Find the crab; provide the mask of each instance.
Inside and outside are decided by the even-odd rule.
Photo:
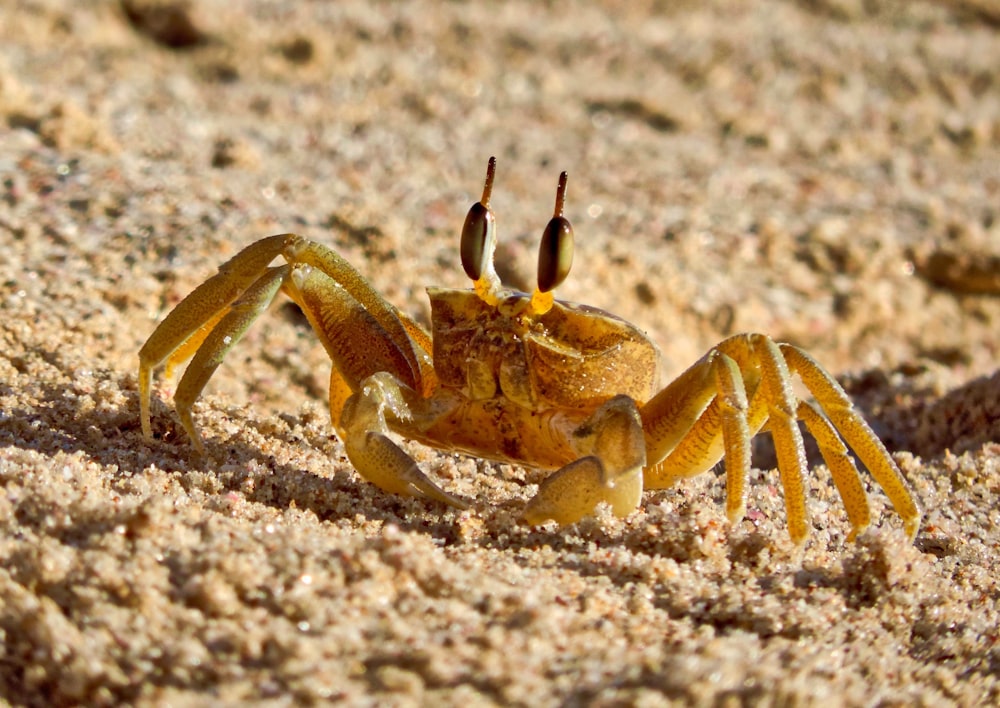
[[[567,278],[573,258],[574,232],[564,213],[567,175],[560,174],[554,212],[541,237],[536,289],[530,294],[504,288],[494,269],[495,217],[490,205],[496,162],[490,157],[481,200],[471,207],[461,232],[460,258],[472,289],[428,288],[432,333],[382,298],[357,270],[332,249],[294,234],[273,235],[247,246],[186,297],[163,320],[141,348],[138,380],[142,434],[152,440],[150,409],[153,370],[164,365],[169,372],[190,359],[173,397],[176,413],[198,454],[206,451],[192,415],[193,404],[230,349],[282,291],[301,308],[332,361],[328,400],[332,423],[353,467],[365,479],[390,493],[420,497],[464,510],[471,503],[438,487],[394,440],[393,434],[439,449],[554,471],[544,479],[522,513],[527,524],[576,522],[606,503],[617,517],[626,517],[638,507],[644,489],[661,489],[710,469],[725,457],[726,514],[733,524],[745,515],[751,469],[750,439],[766,429],[773,437],[791,541],[801,546],[809,532],[806,493],[807,466],[799,420],[815,438],[844,505],[854,538],[871,524],[868,497],[848,445],[883,489],[912,542],[922,515],[897,465],[836,380],[802,349],[757,333],[738,334],[721,341],[666,387],[657,388],[658,349],[638,327],[602,310],[554,299],[553,290]],[[792,376],[797,375],[816,403],[796,398]]]

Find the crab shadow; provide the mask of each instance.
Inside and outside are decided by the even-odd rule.
[[[452,524],[446,520],[420,519],[418,500],[403,499],[381,492],[344,469],[325,474],[285,463],[235,436],[206,439],[207,456],[199,458],[171,416],[165,425],[161,418],[154,428],[154,441],[143,438],[138,413],[138,397],[134,377],[112,373],[109,378],[127,395],[124,405],[105,407],[84,402],[58,385],[43,385],[36,393],[37,403],[5,410],[6,423],[0,424],[0,446],[32,451],[46,458],[80,454],[111,472],[111,488],[124,488],[128,479],[148,473],[153,468],[176,475],[184,489],[198,487],[216,492],[220,499],[233,492],[248,501],[281,510],[295,508],[313,513],[321,522],[355,518],[360,514],[369,519],[394,524],[404,530],[446,537]],[[247,419],[240,424],[257,428],[263,437],[332,453],[331,435],[305,438],[293,432],[290,426]],[[0,384],[0,391],[9,390],[8,386]],[[106,524],[113,526],[116,522],[110,518]]]
[[[32,450],[46,457],[80,453],[111,471],[113,486],[156,468],[177,476],[183,486],[199,485],[217,493],[221,501],[228,493],[282,511],[292,508],[308,511],[321,521],[348,522],[360,518],[394,525],[403,531],[430,536],[441,546],[477,545],[487,552],[528,552],[547,547],[558,565],[582,576],[601,575],[622,586],[643,582],[643,573],[587,560],[592,550],[622,548],[685,565],[701,558],[698,546],[702,530],[683,513],[675,513],[660,521],[676,527],[652,541],[646,526],[627,526],[610,533],[600,523],[585,521],[570,530],[552,527],[528,528],[518,523],[526,497],[505,499],[494,506],[475,499],[469,513],[445,509],[433,503],[386,494],[352,473],[343,459],[334,472],[315,471],[279,461],[263,448],[245,442],[242,435],[208,438],[208,459],[196,460],[185,434],[178,432],[172,415],[156,414],[159,438],[150,443],[143,438],[138,420],[138,397],[134,377],[112,372],[105,378],[126,395],[124,403],[113,406],[82,404],[80,398],[57,386],[41,387],[37,404],[7,411],[9,424],[0,425],[0,445]],[[285,424],[258,420],[233,409],[243,427],[255,428],[260,438],[275,439],[288,446],[307,446],[329,456],[343,455],[332,434],[301,434],[288,416],[278,416]],[[730,563],[761,567],[775,540],[761,534],[741,533],[726,540]],[[850,592],[838,571],[799,571],[794,582]],[[770,438],[766,435],[756,437],[755,464],[767,467]],[[643,505],[677,499],[675,489],[645,494]],[[471,537],[463,529],[463,513],[481,517],[481,530]],[[527,472],[523,478],[525,486],[537,483],[545,473]],[[707,499],[704,494],[689,504],[719,504],[721,499]],[[764,573],[761,583],[778,583]],[[882,389],[879,396],[889,396],[892,392]]]
[[[665,614],[671,620],[699,627],[710,627],[717,635],[752,634],[765,641],[778,638],[794,642],[822,637],[827,627],[817,620],[816,607],[840,606],[849,617],[881,612],[914,591],[912,581],[898,579],[913,554],[927,553],[920,544],[900,550],[901,530],[872,529],[854,542],[844,540],[826,551],[811,545],[796,550],[781,531],[768,532],[732,527],[706,542],[704,529],[686,519],[686,511],[676,510],[657,517],[665,525],[652,531],[649,520],[606,524],[598,520],[585,520],[569,527],[534,529],[514,543],[499,544],[487,537],[480,545],[515,552],[512,558],[526,569],[536,573],[540,563],[557,569],[565,577],[578,577],[584,584],[568,581],[564,604],[579,602],[581,610],[587,609],[590,596],[600,596],[602,587],[610,587],[629,604],[648,606]],[[924,645],[916,641],[908,650],[915,657]],[[644,501],[656,504],[661,491]],[[700,502],[713,503],[719,500],[701,498]],[[817,550],[825,560],[816,561]],[[676,521],[674,530],[665,526]],[[789,611],[775,611],[783,606]]]

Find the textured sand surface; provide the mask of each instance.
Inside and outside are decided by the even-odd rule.
[[[1000,4],[986,0],[869,3],[858,0],[641,3],[223,2],[7,0],[0,8],[0,693],[12,705],[348,700],[357,704],[657,705],[669,700],[696,704],[995,705],[1000,699],[1000,118]],[[457,233],[491,155],[497,155],[498,268],[508,285],[531,287],[537,242],[560,170],[570,171],[567,214],[577,225],[576,267],[558,295],[611,310],[643,327],[662,350],[665,382],[727,334],[751,329],[805,347],[840,379],[896,457],[926,512],[913,545],[867,473],[877,524],[854,544],[828,472],[817,464],[809,495],[813,534],[800,552],[788,542],[781,489],[766,435],[757,442],[748,518],[733,527],[725,520],[723,479],[711,473],[645,497],[641,509],[624,521],[603,514],[565,529],[516,523],[542,473],[410,446],[406,447],[447,490],[476,501],[466,513],[384,494],[356,476],[330,426],[324,402],[329,362],[298,309],[280,300],[233,351],[195,408],[211,457],[198,462],[170,407],[171,382],[157,379],[152,443],[139,431],[135,354],[160,319],[223,261],[254,239],[290,230],[338,249],[394,303],[426,324],[425,285],[468,286],[457,255]]]

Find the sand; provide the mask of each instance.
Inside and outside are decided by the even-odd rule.
[[[853,0],[680,3],[275,3],[23,0],[0,8],[0,695],[12,705],[306,703],[339,698],[357,705],[733,705],[986,705],[1000,702],[1000,372],[1000,37],[1000,4],[986,0],[869,3]],[[839,378],[895,456],[926,513],[913,545],[867,473],[876,524],[854,544],[828,472],[817,460],[809,492],[812,535],[802,550],[788,542],[781,489],[767,435],[758,439],[749,511],[740,524],[726,522],[722,476],[711,473],[645,496],[639,511],[621,521],[607,513],[567,528],[523,526],[517,517],[544,473],[406,444],[440,485],[475,502],[467,512],[385,494],[357,477],[332,430],[324,401],[329,362],[298,309],[280,300],[233,351],[195,408],[210,457],[197,459],[171,408],[172,382],[157,378],[151,443],[140,434],[136,353],[158,321],[222,262],[254,239],[289,230],[336,248],[406,313],[427,324],[426,285],[468,287],[457,257],[457,233],[492,155],[497,155],[498,268],[508,285],[531,288],[538,237],[551,212],[557,175],[569,170],[567,214],[576,224],[578,253],[560,297],[605,308],[638,324],[661,347],[665,382],[730,333],[751,330],[803,346]]]

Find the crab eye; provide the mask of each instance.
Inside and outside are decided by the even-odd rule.
[[[566,189],[567,173],[563,172],[560,176],[553,219],[549,221],[542,235],[539,251],[537,275],[538,281],[538,290],[543,293],[551,291],[565,280],[572,265],[574,245],[573,229],[568,219],[563,216],[563,211]]]
[[[470,279],[478,281],[487,269],[495,243],[495,217],[489,205],[495,171],[496,160],[492,156],[489,161],[482,199],[470,208],[464,223],[461,235],[460,254],[463,268]]]
[[[566,278],[572,265],[574,245],[574,237],[571,224],[565,217],[553,217],[547,225],[543,234],[539,250],[538,269],[538,289],[542,292],[548,292],[560,285]]]
[[[488,244],[493,241],[494,219],[493,211],[479,201],[470,208],[462,230],[460,251],[462,264],[466,273],[470,279],[477,280],[482,276],[487,261],[490,256],[488,252]]]

